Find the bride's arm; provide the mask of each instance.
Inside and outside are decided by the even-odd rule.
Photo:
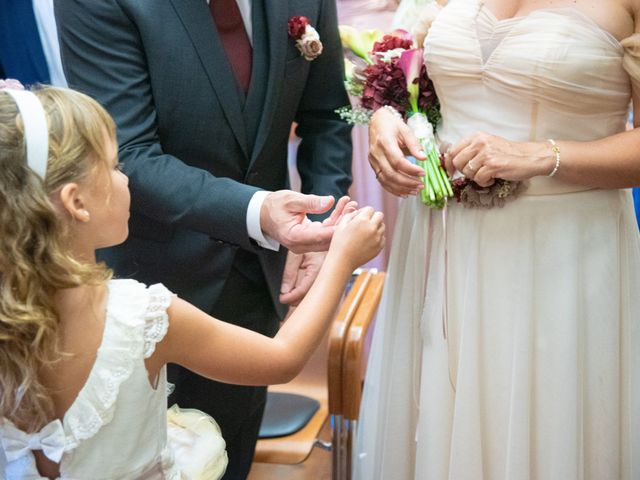
[[[369,207],[347,215],[338,226],[322,268],[310,290],[281,328],[275,338],[270,338],[249,330],[215,319],[185,301],[175,298],[168,310],[170,320],[168,334],[157,346],[152,363],[157,366],[167,363],[177,363],[203,376],[228,383],[251,385],[262,385],[287,382],[297,374],[318,344],[331,321],[348,279],[354,269],[377,254],[384,244],[384,227],[381,214]]]
[[[546,176],[554,171],[557,161],[556,153],[550,142],[512,142],[500,137],[483,133],[480,133],[464,140],[452,148],[445,156],[448,171],[458,170],[482,186],[490,186],[495,178],[520,181],[537,176]],[[640,185],[640,129],[636,128],[631,131],[620,133],[592,142],[581,142],[556,140],[559,149],[560,161],[554,177],[566,182],[600,188],[625,188]]]
[[[633,78],[632,97],[634,116],[634,129],[594,141],[586,142],[566,141],[560,138],[555,139],[560,153],[560,163],[555,173],[555,177],[566,182],[600,188],[626,188],[640,185],[640,57],[635,51],[633,55],[629,52],[625,54],[626,69]],[[481,133],[464,140],[449,150],[445,158],[448,171],[458,170],[482,186],[490,185],[495,177],[509,180],[522,180],[537,176],[547,176],[556,169],[557,157],[549,141],[520,143],[509,141],[499,137]],[[630,48],[638,44],[640,31],[640,0],[633,0],[630,10],[634,12],[635,34],[622,42],[630,41]]]

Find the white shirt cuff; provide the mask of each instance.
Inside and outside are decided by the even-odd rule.
[[[278,252],[280,246],[279,242],[263,234],[260,223],[260,213],[262,205],[265,199],[270,192],[266,191],[257,191],[252,197],[248,205],[246,219],[247,229],[249,237],[256,241],[260,247]]]

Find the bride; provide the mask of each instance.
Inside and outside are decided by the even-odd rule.
[[[387,283],[372,345],[353,464],[355,479],[486,480],[631,480],[640,478],[640,243],[628,187],[640,184],[640,129],[624,132],[629,103],[634,99],[636,127],[640,125],[640,32],[640,0],[451,0],[434,20],[425,42],[425,59],[441,103],[443,121],[438,131],[442,144],[451,144],[445,161],[450,172],[457,170],[484,188],[499,178],[519,182],[521,194],[509,196],[502,207],[482,208],[451,202],[444,211],[430,210],[413,196],[419,187],[418,170],[403,157],[403,152],[419,156],[419,145],[408,129],[389,109],[378,110],[370,126],[370,163],[385,190],[406,197],[398,219]]]

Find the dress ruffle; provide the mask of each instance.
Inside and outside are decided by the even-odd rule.
[[[156,343],[162,340],[168,329],[168,316],[165,309],[170,305],[172,293],[162,285],[153,285],[148,289],[142,284],[129,279],[109,283],[109,294],[103,343],[98,351],[94,366],[85,385],[64,418],[64,422],[67,439],[66,451],[73,450],[80,441],[93,437],[103,425],[108,424],[113,417],[114,407],[121,384],[129,378],[138,359],[143,355],[146,359],[154,352]]]
[[[168,330],[169,320],[167,310],[171,303],[173,294],[162,284],[156,284],[148,287],[149,297],[149,303],[144,318],[144,359],[148,358],[154,353],[156,345],[164,338]]]
[[[102,426],[109,423],[113,417],[115,403],[118,396],[120,385],[129,378],[137,361],[141,358],[143,349],[143,338],[144,318],[148,303],[144,285],[132,280],[123,280],[109,283],[109,294],[103,342],[97,353],[95,363],[87,381],[73,404],[65,415],[64,422],[67,439],[66,451],[73,450],[82,441],[94,436]]]

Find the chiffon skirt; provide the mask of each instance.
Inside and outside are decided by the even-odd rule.
[[[629,190],[592,190],[574,193],[522,196],[504,207],[489,210],[469,209],[453,202],[444,213],[428,209],[416,199],[405,200],[398,219],[388,275],[371,348],[353,462],[356,479],[485,480],[618,480],[640,479],[640,243]]]
[[[167,410],[168,430],[168,444],[172,451],[176,467],[181,473],[183,479],[196,480],[218,480],[225,472],[229,460],[225,449],[226,445],[218,425],[212,417],[198,409],[180,409],[176,404]]]

